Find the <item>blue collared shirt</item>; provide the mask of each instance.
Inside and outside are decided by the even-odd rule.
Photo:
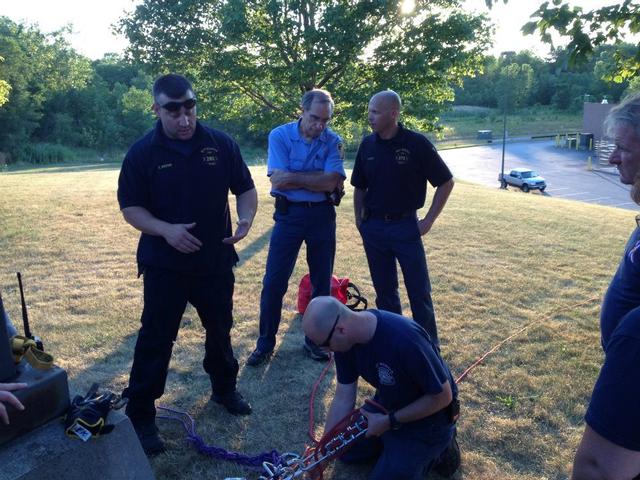
[[[334,132],[327,128],[316,138],[309,143],[299,134],[299,120],[282,125],[272,130],[269,136],[267,171],[268,177],[276,170],[283,170],[289,172],[319,172],[328,173],[335,172],[346,178],[342,155],[342,139]],[[288,200],[296,202],[303,201],[319,202],[326,200],[325,194],[321,192],[315,192],[305,189],[280,190],[272,189],[270,195],[275,196],[276,194],[286,196]]]

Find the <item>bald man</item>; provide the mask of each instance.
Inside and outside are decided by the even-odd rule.
[[[404,127],[399,121],[401,101],[397,93],[390,90],[377,93],[370,99],[368,110],[368,119],[373,133],[363,139],[358,151],[350,183],[355,187],[354,200],[355,221],[362,237],[373,283],[376,293],[376,305],[380,309],[402,314],[398,288],[397,259],[402,270],[414,320],[426,330],[434,342],[439,343],[425,252],[421,237],[430,231],[435,221],[445,206],[454,184],[451,172],[427,138]],[[427,181],[436,189],[429,209],[423,218],[418,218],[417,211],[425,205]]]
[[[439,350],[422,327],[415,322],[394,313],[376,310],[352,311],[332,297],[317,297],[311,301],[304,315],[302,324],[306,336],[320,347],[335,352],[337,386],[324,429],[328,432],[346,415],[354,409],[357,395],[358,379],[361,377],[376,389],[375,400],[387,410],[388,414],[363,411],[368,421],[368,430],[365,438],[359,441],[341,460],[351,463],[362,463],[377,459],[377,463],[368,478],[372,480],[385,479],[418,479],[432,469],[445,476],[452,476],[461,462],[455,438],[455,417],[457,413],[457,387],[446,364],[440,356]]]

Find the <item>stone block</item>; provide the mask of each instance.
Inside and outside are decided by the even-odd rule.
[[[119,411],[111,411],[108,417],[108,423],[116,426],[110,434],[91,439],[86,442],[65,436],[62,419],[54,420],[0,447],[0,480],[86,480],[90,479],[109,480],[155,480],[154,475],[148,460],[144,453],[129,419]]]

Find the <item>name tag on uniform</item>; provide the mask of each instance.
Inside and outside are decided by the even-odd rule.
[[[157,167],[158,170],[162,170],[164,169],[173,167],[173,163],[164,163],[166,164],[162,164]]]

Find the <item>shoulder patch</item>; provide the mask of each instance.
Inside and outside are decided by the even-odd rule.
[[[377,364],[379,381],[381,385],[392,386],[396,384],[394,373],[390,366],[381,362]]]

